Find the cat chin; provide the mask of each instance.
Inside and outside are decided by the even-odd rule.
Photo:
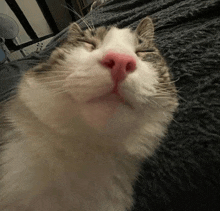
[[[128,110],[132,109],[131,107],[127,105],[121,97],[115,94],[108,94],[94,99],[92,99],[85,103],[81,104],[79,104],[79,109],[82,117],[90,126],[98,129],[105,128],[108,123],[114,118],[116,114],[122,111],[120,110]]]

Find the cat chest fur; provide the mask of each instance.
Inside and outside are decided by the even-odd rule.
[[[137,175],[139,166],[139,162],[121,148],[116,146],[94,146],[94,142],[98,142],[97,138],[104,138],[95,136],[93,137],[78,137],[66,137],[55,134],[35,119],[35,124],[30,126],[29,121],[19,127],[26,131],[26,138],[20,136],[18,131],[16,137],[13,135],[10,139],[14,138],[13,143],[6,144],[6,149],[3,154],[3,159],[6,164],[4,168],[6,174],[1,182],[5,184],[1,190],[2,207],[4,204],[4,199],[10,198],[10,210],[16,207],[16,211],[23,207],[27,207],[32,210],[114,210],[123,210],[123,207],[129,207],[132,203],[132,188],[133,182]],[[44,133],[40,132],[41,127],[44,127]],[[9,192],[10,188],[14,188],[13,192]],[[111,140],[99,140],[103,142]],[[19,114],[23,113],[20,110]]]

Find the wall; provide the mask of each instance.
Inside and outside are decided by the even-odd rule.
[[[69,13],[68,9],[65,8],[66,5],[65,0],[46,0],[46,2],[54,19],[56,23],[58,28],[60,31],[65,28],[71,23],[72,19]]]
[[[51,33],[53,33],[52,32],[39,7],[35,0],[16,0],[17,4],[19,5],[35,32],[37,33],[38,37],[42,37]]]
[[[17,23],[19,27],[19,33],[18,37],[21,43],[23,43],[31,40],[27,34],[26,33],[22,26],[14,14],[8,6],[6,2],[2,0],[0,2],[0,13],[6,14],[7,15],[14,19]]]
[[[38,37],[42,37],[46,35],[51,34],[52,32],[43,15],[36,1],[37,0],[16,0],[17,4],[18,4],[31,25],[34,30],[38,36]],[[66,5],[65,0],[45,0],[56,23],[58,28],[60,31],[67,27],[72,21],[72,18],[67,8],[65,8]],[[16,21],[19,26],[19,34],[18,36],[20,45],[21,44],[32,40],[29,37],[26,33],[19,21],[5,1],[6,0],[0,0],[0,13],[3,13],[10,16],[11,17]],[[79,14],[78,5],[76,0],[71,0],[74,8]],[[94,0],[84,0],[85,2],[90,3]],[[80,18],[76,16],[77,17],[76,19]]]
[[[32,27],[39,37],[41,37],[52,33],[52,32],[43,15],[35,0],[16,0],[17,4],[19,5]],[[31,40],[25,31],[17,18],[11,10],[10,8],[4,0],[0,0],[0,13],[6,14],[7,15],[14,19],[17,23],[19,27],[19,36],[18,34],[19,41],[20,43],[24,43],[30,41],[32,41]]]
[[[85,0],[86,3],[89,4],[93,2],[95,0]]]

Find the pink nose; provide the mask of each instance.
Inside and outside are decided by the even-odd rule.
[[[122,54],[110,51],[104,56],[101,62],[101,64],[105,67],[109,68],[111,70],[111,74],[114,82],[117,83],[125,79],[127,75],[128,74],[134,71],[136,67],[136,62],[135,58],[131,56],[126,54]]]

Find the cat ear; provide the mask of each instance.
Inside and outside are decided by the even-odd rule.
[[[141,21],[137,27],[136,30],[137,34],[141,37],[145,39],[153,39],[154,35],[154,26],[151,18],[149,17],[147,17],[142,20]]]
[[[69,34],[71,36],[79,34],[82,34],[82,31],[80,27],[77,23],[72,23],[69,27],[68,35]]]

